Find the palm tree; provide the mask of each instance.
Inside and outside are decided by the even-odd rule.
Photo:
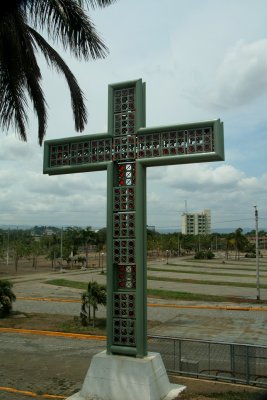
[[[0,280],[0,316],[4,316],[10,314],[10,313],[12,309],[12,302],[16,300],[16,296],[14,294],[12,290],[12,286],[13,286],[11,282],[6,280]]]
[[[88,286],[87,291],[82,294],[82,304],[80,316],[83,324],[85,325],[90,324],[91,320],[91,306],[93,310],[93,327],[95,327],[95,316],[96,312],[98,309],[98,305],[106,305],[106,287],[103,285],[98,284],[96,281],[91,281],[93,282],[89,282]],[[87,308],[88,310],[88,319],[87,316]]]
[[[47,120],[46,103],[41,84],[42,75],[36,59],[36,54],[38,50],[43,54],[48,64],[64,75],[69,87],[76,131],[83,131],[87,120],[87,113],[84,101],[84,96],[73,74],[61,57],[37,30],[43,31],[45,29],[49,38],[54,42],[59,42],[77,58],[87,60],[91,59],[104,58],[108,52],[107,48],[97,33],[94,26],[86,12],[86,8],[104,7],[111,4],[117,0],[9,0],[0,2],[0,125],[5,129],[9,129],[12,124],[22,140],[27,141],[26,127],[28,120],[27,112],[28,96],[31,101],[38,120],[38,132],[39,144],[41,145],[45,135]]]

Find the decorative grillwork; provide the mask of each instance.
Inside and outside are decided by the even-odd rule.
[[[50,148],[50,167],[71,165],[86,164],[108,161],[112,161],[112,141],[109,137],[108,139],[98,140],[91,140],[80,142],[75,142],[67,144],[61,145],[52,145]]]
[[[60,145],[52,145],[50,148],[50,167],[58,166],[62,166],[70,164],[69,163],[69,144],[62,145],[58,144]]]
[[[113,195],[114,209],[116,211],[131,211],[135,210],[135,187],[115,187],[113,191]]]
[[[135,183],[135,163],[125,163],[123,164],[118,164],[117,175],[116,186],[133,186]]]
[[[122,137],[124,136],[120,137],[116,137],[114,138],[113,159],[116,160],[132,160],[136,158],[136,140],[135,136],[128,136]]]
[[[70,147],[70,163],[72,164],[76,164],[87,163],[91,161],[90,153],[91,151],[90,141],[88,141],[84,142],[72,143]]]
[[[114,222],[113,225],[114,233],[114,237],[134,237],[135,235],[135,214],[133,213],[115,213],[113,217]]]
[[[117,135],[126,135],[128,136],[118,136],[113,139],[109,138],[100,140],[90,140],[64,144],[50,145],[49,167],[60,167],[68,165],[75,165],[97,163],[114,160],[116,161],[131,160],[146,158],[155,158],[165,156],[179,156],[189,154],[208,153],[214,151],[214,132],[212,127],[167,131],[154,133],[138,134],[129,135],[134,131],[134,115],[130,113],[126,115],[115,115],[114,118],[119,118],[121,124]],[[125,132],[121,130],[125,124]],[[128,129],[131,124],[131,130]]]
[[[135,294],[133,293],[117,293],[115,292],[113,297],[114,301],[114,317],[133,318],[135,315]]]
[[[97,162],[108,161],[112,159],[112,140],[110,139],[104,139],[102,140],[92,140],[91,143],[91,162]]]
[[[124,264],[122,265],[129,264],[134,264],[135,262],[135,240],[131,239],[115,239],[113,245],[114,243],[114,253],[113,260],[114,258],[114,263],[119,264]]]
[[[136,266],[134,265],[118,265],[117,268],[117,289],[126,290],[135,289],[136,287]]]
[[[135,128],[135,112],[130,112],[126,113],[120,114],[115,114],[114,117],[114,132],[115,136],[130,135],[134,134]]]
[[[210,126],[205,128],[173,131],[140,135],[137,136],[137,158],[145,158],[167,156],[173,156],[196,153],[210,152],[214,151],[214,135],[213,130]]]
[[[116,90],[114,90],[114,112],[115,114],[120,113],[124,113],[129,111],[133,111],[135,108],[135,88],[133,87],[129,87],[131,88],[127,88]]]
[[[114,344],[118,345],[122,345],[135,346],[135,320],[133,319],[120,319],[114,318],[113,323],[113,330]]]

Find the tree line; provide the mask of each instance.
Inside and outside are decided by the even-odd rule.
[[[33,269],[37,269],[38,260],[41,255],[50,261],[53,269],[56,264],[65,262],[65,264],[76,262],[83,266],[88,267],[89,261],[89,252],[92,248],[97,252],[102,251],[106,241],[106,228],[94,231],[89,226],[85,228],[75,227],[69,227],[62,229],[54,227],[35,227],[32,229],[10,229],[6,230],[0,229],[0,258],[8,263],[13,262],[16,272],[18,269],[19,261],[26,258],[31,261]]]
[[[255,238],[255,229],[245,234],[242,228],[238,228],[230,233],[215,233],[204,235],[186,235],[178,232],[163,234],[156,231],[150,230],[147,231],[147,243],[148,253],[156,256],[165,255],[166,257],[171,256],[180,256],[205,251],[210,251],[215,252],[220,251],[225,252],[226,257],[228,257],[229,252],[234,252],[237,258],[243,252],[253,257],[256,251],[255,246],[251,238]],[[259,237],[266,237],[266,241],[262,244],[267,247],[267,233],[263,230],[259,232]]]
[[[100,265],[100,255],[106,252],[106,227],[96,231],[89,226],[85,228],[77,227],[67,227],[63,229],[55,227],[36,226],[31,229],[0,229],[0,257],[3,262],[13,262],[16,272],[18,269],[19,261],[26,258],[31,261],[33,269],[37,268],[39,257],[43,256],[50,260],[52,268],[63,260],[65,264],[76,263],[88,268],[89,264],[89,256],[92,251],[99,254],[99,267]],[[237,258],[243,252],[253,257],[255,254],[255,244],[248,239],[255,236],[255,230],[244,234],[242,228],[238,228],[229,234],[214,233],[207,235],[185,235],[179,232],[169,233],[166,234],[147,229],[147,248],[149,256],[160,257],[164,257],[179,256],[201,252],[209,251],[214,252],[218,251],[225,252],[226,258],[230,252],[234,252]],[[267,237],[266,231],[260,231],[258,236]]]

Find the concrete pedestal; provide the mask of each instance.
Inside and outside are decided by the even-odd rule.
[[[118,355],[107,355],[105,351],[94,356],[80,392],[68,398],[67,400],[162,400],[172,400],[176,398],[179,393],[185,389],[185,386],[170,384],[162,359],[159,353],[148,353],[148,356],[142,359]]]

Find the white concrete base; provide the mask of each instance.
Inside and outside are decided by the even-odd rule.
[[[162,359],[159,353],[148,353],[148,356],[142,359],[127,356],[115,355],[107,355],[104,350],[93,357],[81,390],[80,392],[68,398],[67,400],[172,400],[176,398],[180,392],[184,390],[185,386],[170,384]]]

